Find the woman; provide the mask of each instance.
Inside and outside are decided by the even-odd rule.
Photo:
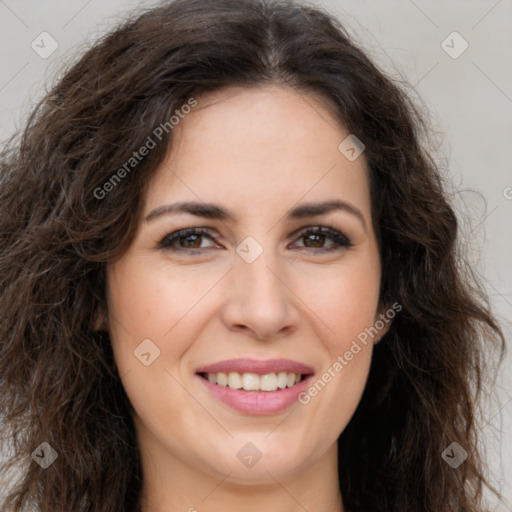
[[[27,467],[1,510],[157,511],[163,510],[466,511],[484,511],[481,498],[487,482],[477,443],[477,402],[486,374],[482,343],[502,349],[503,335],[456,248],[457,221],[444,193],[441,175],[420,141],[426,127],[410,99],[351,42],[341,25],[321,11],[288,2],[179,0],[151,10],[111,32],[84,55],[38,105],[21,137],[13,140],[3,153],[1,172],[1,396],[6,438],[15,444],[10,462]]]

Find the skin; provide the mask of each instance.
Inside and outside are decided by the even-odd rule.
[[[343,511],[337,473],[337,439],[356,409],[367,380],[373,345],[384,333],[384,329],[356,355],[307,405],[296,402],[284,412],[258,416],[240,413],[214,398],[195,373],[198,367],[226,359],[245,357],[259,359],[288,358],[314,366],[316,380],[349,348],[357,335],[373,324],[381,312],[378,306],[380,275],[379,251],[371,218],[368,172],[364,155],[350,162],[337,148],[349,134],[331,115],[327,107],[317,98],[284,86],[268,86],[253,88],[230,88],[198,98],[198,105],[173,129],[174,141],[167,158],[148,183],[143,216],[132,245],[121,258],[107,267],[108,326],[121,379],[132,405],[144,472],[143,511],[195,510],[214,512],[222,510]],[[210,219],[186,213],[167,214],[145,222],[144,218],[157,207],[179,201],[213,202],[235,213],[237,221]],[[364,224],[356,215],[340,210],[301,219],[289,219],[286,212],[299,204],[341,199],[361,212]],[[194,227],[208,227],[214,240],[198,236],[189,252],[160,247],[158,242],[174,231]],[[337,245],[328,236],[320,241],[296,234],[301,228],[330,225],[350,239],[352,246],[322,253],[322,248]],[[147,337],[160,349],[160,355],[147,367],[134,356],[134,349]],[[256,239],[264,252],[249,264],[235,250],[248,235]],[[249,441],[263,454],[251,469],[240,462],[237,452]],[[187,239],[173,245],[186,246]]]

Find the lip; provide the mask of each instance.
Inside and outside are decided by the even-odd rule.
[[[308,388],[314,375],[310,375],[297,384],[290,388],[279,389],[275,391],[247,391],[230,388],[211,383],[202,377],[195,375],[206,387],[213,396],[232,408],[242,413],[250,415],[267,415],[280,413],[299,401],[298,396]]]
[[[260,360],[250,359],[234,359],[217,362],[197,369],[196,376],[214,397],[230,407],[244,414],[253,415],[268,415],[280,413],[298,402],[298,396],[308,388],[313,377],[314,371],[310,366],[299,362],[287,359]],[[279,389],[275,391],[245,391],[217,385],[198,375],[200,373],[217,373],[219,372],[255,373],[259,375],[283,372],[307,375],[297,384],[289,388]]]
[[[304,374],[313,374],[314,370],[312,367],[303,363],[287,359],[280,359],[262,360],[243,358],[238,359],[224,360],[197,369],[195,373],[214,373],[223,372],[254,373],[260,375],[264,375],[268,373],[277,373],[282,372]]]

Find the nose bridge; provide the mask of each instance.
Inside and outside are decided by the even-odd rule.
[[[286,286],[285,266],[279,259],[275,251],[269,247],[265,248],[253,240],[246,240],[237,247],[237,253],[231,275],[230,289],[228,293],[228,300],[224,313],[224,320],[230,328],[246,327],[260,338],[269,338],[298,320],[298,315],[292,303],[290,290]]]
[[[238,278],[248,283],[253,291],[250,296],[277,300],[280,293],[279,289],[283,283],[276,278],[275,271],[279,272],[277,260],[272,249],[269,248],[261,253],[254,261],[248,262],[240,258],[241,261],[238,261],[236,270]],[[270,271],[274,268],[274,272]]]
[[[276,277],[275,273],[279,273],[280,266],[274,251],[269,246],[265,249],[261,248],[261,252],[257,252],[257,248],[248,241],[245,246],[243,242],[236,251],[240,254],[243,249],[249,248],[250,258],[238,257],[235,263],[235,279],[241,283],[238,289],[242,300],[247,303],[252,303],[252,306],[262,310],[283,301],[283,283]]]

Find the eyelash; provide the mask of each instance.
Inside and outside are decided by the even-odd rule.
[[[323,235],[335,243],[330,248],[299,247],[302,249],[315,250],[324,253],[345,249],[352,247],[353,245],[347,237],[337,230],[333,228],[322,226],[305,227],[296,234],[296,238],[300,239],[312,234],[319,235]],[[167,250],[181,252],[195,252],[202,249],[212,249],[212,247],[202,248],[194,248],[172,247],[172,244],[184,237],[192,235],[199,236],[205,236],[214,242],[218,242],[211,234],[209,229],[205,228],[186,228],[166,235],[159,243],[159,247]]]

